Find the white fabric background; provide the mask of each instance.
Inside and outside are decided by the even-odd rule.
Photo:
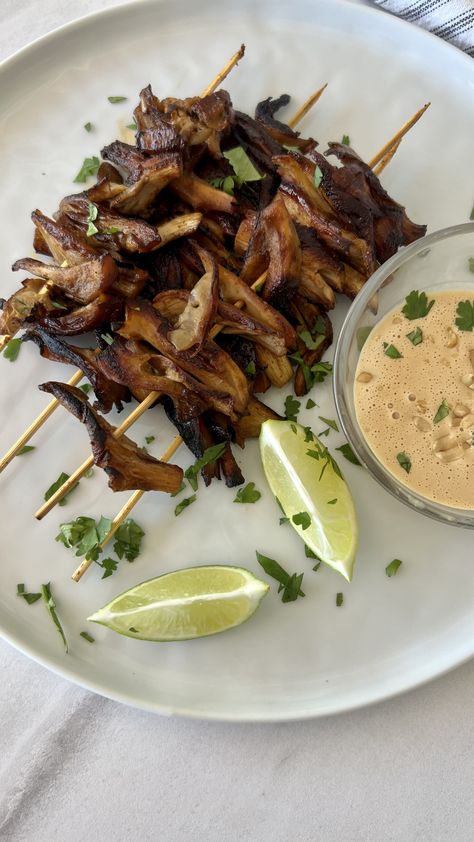
[[[202,842],[288,842],[470,842],[473,838],[474,725],[473,708],[474,661],[415,692],[362,711],[325,720],[277,725],[228,725],[162,718],[133,710],[90,694],[47,672],[0,641],[0,842],[139,842]],[[96,9],[114,5],[114,0],[42,0],[1,0],[0,54],[2,58],[57,25]]]

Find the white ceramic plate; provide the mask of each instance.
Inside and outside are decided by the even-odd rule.
[[[60,522],[84,514],[113,516],[128,495],[112,495],[101,471],[82,483],[68,504],[38,523],[32,518],[45,490],[62,470],[71,472],[89,451],[85,430],[61,408],[34,439],[37,451],[15,460],[1,477],[0,631],[7,640],[51,669],[106,696],[155,711],[234,720],[290,719],[332,713],[363,705],[417,685],[471,656],[474,648],[474,566],[472,562],[472,533],[438,525],[410,512],[383,491],[362,470],[344,462],[343,466],[356,498],[362,536],[355,577],[350,586],[328,568],[313,574],[300,542],[290,527],[279,527],[277,507],[266,490],[254,442],[238,455],[246,477],[264,491],[257,505],[233,505],[234,493],[218,483],[199,492],[198,501],[178,519],[173,514],[175,500],[149,493],[133,514],[147,531],[143,555],[132,565],[123,562],[114,577],[101,581],[99,568],[91,569],[79,585],[70,580],[75,558],[54,540]],[[362,156],[370,157],[425,100],[434,104],[404,143],[383,178],[388,190],[408,207],[410,216],[435,228],[467,220],[474,196],[474,184],[469,177],[474,133],[474,62],[438,40],[385,14],[333,0],[264,0],[161,2],[152,1],[116,8],[65,27],[24,50],[3,66],[0,138],[3,149],[1,231],[2,295],[10,293],[19,281],[7,271],[13,260],[31,252],[30,212],[35,206],[51,214],[62,196],[76,189],[72,181],[84,157],[98,153],[104,143],[116,138],[119,124],[129,123],[139,89],[150,81],[158,95],[190,95],[201,91],[241,42],[247,43],[247,56],[226,82],[236,106],[250,111],[259,99],[286,91],[295,96],[289,113],[326,80],[329,90],[301,128],[324,142],[347,133]],[[259,573],[254,549],[278,559],[290,572],[305,572],[305,598],[283,606],[274,588],[249,623],[224,635],[192,642],[160,645],[126,639],[97,626],[90,629],[97,641],[91,646],[78,636],[88,614],[134,583],[181,566],[204,563],[241,564]],[[36,384],[50,378],[67,379],[72,371],[43,361],[29,343],[15,364],[0,359],[0,449],[2,453],[46,403]],[[50,579],[72,650],[67,657],[41,602],[29,607],[15,595],[17,581],[32,589]],[[174,433],[160,409],[150,411],[134,429],[137,442],[154,433],[153,455],[161,453]],[[300,415],[320,431],[317,415],[335,417],[329,383],[312,395],[321,407]],[[384,566],[396,556],[405,562],[395,579],[387,579]],[[125,95],[130,99],[121,105],[109,105],[107,95]],[[269,399],[280,410],[288,389]],[[337,328],[347,308],[342,302],[333,318]],[[334,605],[337,591],[344,592],[344,607]],[[183,448],[178,462],[188,465],[191,457]],[[341,445],[341,436],[331,432],[330,446]],[[97,128],[88,135],[82,127],[87,120]]]

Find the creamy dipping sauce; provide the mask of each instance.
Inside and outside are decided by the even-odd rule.
[[[409,489],[433,501],[457,508],[474,509],[474,333],[471,328],[463,330],[455,324],[460,315],[458,308],[460,302],[470,302],[462,311],[461,325],[468,328],[474,304],[472,291],[426,292],[428,302],[434,302],[426,316],[410,320],[402,312],[403,305],[392,311],[372,329],[361,351],[356,373],[354,392],[357,420],[368,445],[384,467]]]

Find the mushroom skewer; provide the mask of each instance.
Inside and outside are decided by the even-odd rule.
[[[371,161],[370,165],[377,168],[377,174],[383,171],[390,161],[401,143],[401,139],[420,118],[430,104],[427,104],[414,115],[380,151]],[[136,490],[115,517],[109,531],[100,544],[102,550],[129,515],[146,491]],[[182,438],[178,434],[160,458],[161,463],[169,460],[183,442]],[[73,580],[78,583],[92,563],[92,559],[84,559],[71,575]],[[256,290],[260,289],[265,283],[267,272],[264,272],[251,287]],[[217,325],[210,333],[211,338],[220,330]],[[60,499],[62,489],[59,489],[55,496]],[[302,117],[307,112],[303,109],[299,109]],[[137,411],[141,408],[137,407]]]
[[[8,450],[0,461],[0,474],[12,460],[59,406],[59,402],[54,398]],[[239,49],[219,72],[201,94],[201,99],[213,93],[225,79],[243,56],[245,52],[245,45],[242,44]],[[126,431],[134,422],[154,401],[146,398],[115,432],[117,437]],[[68,385],[76,385],[84,376],[83,371],[77,370],[68,382]],[[10,336],[0,337],[0,351],[9,340]],[[75,483],[68,481],[64,494],[52,503],[52,507]],[[92,464],[88,459],[87,466],[82,473],[74,472],[79,475],[75,481],[86,473]],[[309,105],[304,113],[309,109]],[[141,407],[141,412],[137,412]]]

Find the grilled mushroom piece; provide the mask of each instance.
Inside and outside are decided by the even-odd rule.
[[[178,466],[161,462],[151,456],[126,436],[122,436],[118,439],[113,437],[114,428],[92,408],[83,392],[77,388],[58,382],[50,381],[39,385],[39,389],[52,395],[85,426],[89,434],[95,464],[104,469],[109,478],[109,486],[113,491],[134,490],[174,492],[179,491],[183,478],[183,471]]]
[[[38,325],[27,326],[22,341],[32,341],[38,346],[41,356],[54,361],[74,365],[83,372],[90,382],[94,390],[97,400],[94,406],[102,412],[108,413],[114,405],[119,412],[123,409],[123,403],[130,400],[129,390],[112,378],[108,379],[100,370],[95,349],[83,348],[68,344]]]
[[[118,270],[115,262],[110,255],[103,255],[69,267],[59,266],[52,264],[46,264],[38,260],[30,258],[19,259],[12,266],[13,271],[24,270],[49,282],[51,286],[56,287],[68,297],[79,303],[87,304],[94,300],[98,294],[105,292],[114,284],[118,275]]]

